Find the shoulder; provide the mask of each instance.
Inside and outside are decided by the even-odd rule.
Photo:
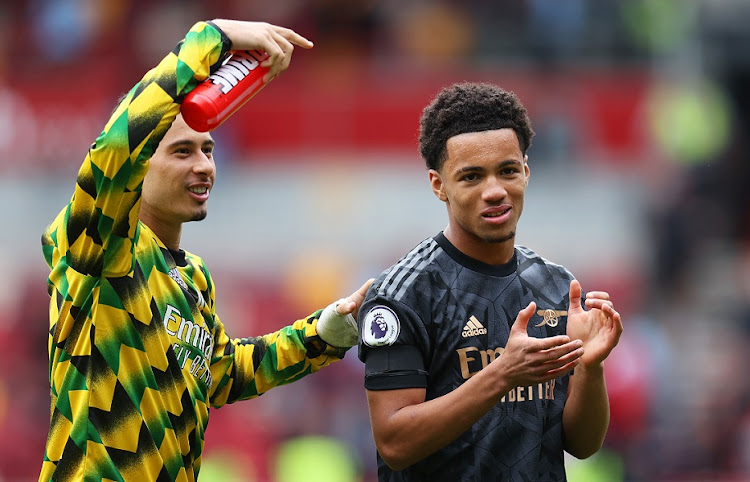
[[[361,308],[364,318],[363,326],[375,326],[375,322],[380,329],[379,334],[383,340],[394,341],[402,324],[412,327],[424,325],[430,319],[432,308],[436,300],[445,293],[455,277],[456,270],[446,269],[445,253],[434,238],[428,238],[417,245],[396,263],[381,273],[376,279],[367,294]],[[389,339],[383,331],[388,327],[387,334],[395,338]],[[372,346],[381,345],[381,342],[368,344]]]
[[[546,291],[551,290],[555,292],[567,293],[569,283],[575,276],[563,265],[553,262],[543,257],[534,251],[524,246],[516,246],[516,253],[518,261],[518,275],[522,283],[528,286]]]
[[[410,292],[417,290],[424,290],[432,278],[429,273],[440,269],[436,262],[443,251],[434,238],[427,238],[412,249],[397,262],[381,273],[376,279],[370,292],[374,296],[399,302],[404,302]]]
[[[551,272],[565,274],[570,274],[569,270],[562,265],[549,260],[527,247],[518,245],[515,246],[516,254],[518,259],[519,271],[521,271],[532,266],[536,266],[547,270]]]

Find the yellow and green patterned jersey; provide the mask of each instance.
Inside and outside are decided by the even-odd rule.
[[[138,221],[141,187],[153,153],[179,111],[179,100],[221,64],[231,47],[228,38],[210,22],[197,23],[180,43],[124,97],[96,142],[92,145],[80,169],[73,197],[42,236],[43,252],[51,271],[47,284],[50,295],[49,376],[51,397],[50,426],[40,480],[195,481],[199,471],[209,408],[260,395],[272,387],[292,382],[344,356],[344,350],[323,344],[315,331],[319,311],[274,333],[254,338],[230,339],[216,313],[214,284],[202,259],[185,251],[169,251],[148,226]]]

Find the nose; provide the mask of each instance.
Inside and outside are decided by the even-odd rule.
[[[197,156],[196,160],[193,165],[193,170],[195,173],[204,175],[209,177],[214,175],[215,171],[215,164],[212,157],[201,151],[195,156]]]
[[[499,179],[493,176],[489,176],[486,181],[482,191],[482,197],[485,202],[497,202],[503,200],[507,195],[507,191],[504,184],[501,179]]]

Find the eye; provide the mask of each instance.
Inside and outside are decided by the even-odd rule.
[[[507,167],[503,169],[502,168],[501,173],[504,175],[512,175],[518,172],[519,171],[515,168],[513,167]]]
[[[479,175],[476,173],[468,173],[466,174],[460,178],[461,181],[465,181],[470,182],[475,181],[479,179]]]
[[[212,146],[202,147],[202,152],[208,157],[212,157],[214,150],[214,149]]]

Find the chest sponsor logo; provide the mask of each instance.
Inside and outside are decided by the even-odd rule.
[[[498,357],[502,355],[505,349],[503,347],[499,347],[492,349],[483,350],[476,347],[468,347],[455,350],[458,356],[461,374],[464,379],[467,380],[489,364]],[[523,387],[517,387],[509,391],[500,401],[501,403],[510,402],[520,402],[536,400],[554,400],[555,379],[550,381],[531,386]]]
[[[369,311],[364,319],[362,337],[365,344],[372,347],[391,345],[397,340],[400,332],[400,323],[396,314],[389,308],[385,306],[376,306]]]
[[[464,338],[481,335],[487,335],[487,330],[482,324],[476,317],[472,315],[469,320],[465,325],[462,330],[461,335]]]
[[[212,354],[214,341],[211,333],[202,326],[182,316],[180,310],[168,304],[163,323],[168,334],[178,340],[172,347],[182,370],[187,369],[196,378],[205,382],[209,389],[212,384],[209,362]],[[187,366],[190,359],[190,367]]]
[[[543,321],[533,326],[538,327],[545,326],[556,327],[559,322],[559,318],[562,316],[567,316],[567,311],[560,310],[546,309],[541,309],[537,311],[537,315],[543,317]]]

